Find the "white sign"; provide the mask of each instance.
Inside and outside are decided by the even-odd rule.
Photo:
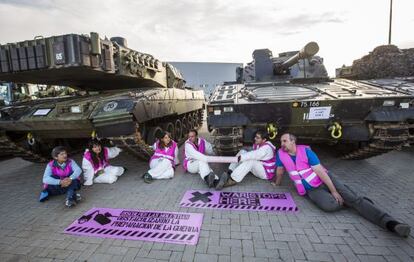
[[[330,116],[331,106],[327,106],[329,107],[314,107],[310,108],[309,115],[308,119],[310,120],[325,119],[329,119]]]
[[[409,103],[400,103],[400,107],[404,109],[408,109],[409,107]]]
[[[51,110],[52,109],[38,109],[38,111],[37,109],[33,115],[36,116],[44,116],[48,114]]]

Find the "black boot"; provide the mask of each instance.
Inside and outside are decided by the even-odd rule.
[[[215,179],[213,184],[213,188],[216,188],[219,182],[219,179]]]
[[[234,181],[230,175],[226,176],[225,174],[227,173],[223,173],[219,183],[216,188],[218,190],[222,189],[224,187],[228,187],[236,185],[238,183],[235,180]]]
[[[204,179],[209,188],[210,188],[214,187],[215,175],[213,172],[210,172],[206,177],[205,175]]]
[[[405,238],[409,236],[411,229],[409,225],[395,221],[390,221],[386,223],[386,225],[387,229],[401,237],[405,237]]]
[[[148,183],[152,183],[153,178],[152,177],[149,173],[145,173],[143,176],[144,182],[150,184]]]
[[[233,186],[237,184],[237,182],[230,177],[229,178],[226,183],[225,183],[223,187],[228,187]]]
[[[215,188],[217,189],[215,190],[221,190],[224,186],[230,176],[228,173],[229,172],[223,172]]]

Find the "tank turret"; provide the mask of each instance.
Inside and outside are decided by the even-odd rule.
[[[107,90],[129,88],[133,88],[137,86],[156,87],[176,87],[180,88],[184,87],[185,82],[180,72],[170,64],[160,61],[151,55],[128,48],[126,39],[121,37],[114,37],[109,40],[100,38],[98,33],[93,32],[88,35],[69,34],[44,38],[38,38],[4,45],[0,45],[0,79],[7,82],[70,86],[84,90]]]
[[[295,51],[279,53],[279,57],[274,57],[269,49],[256,49],[253,53],[253,61],[249,63],[243,68],[237,71],[237,80],[239,83],[246,82],[260,82],[279,81],[277,80],[285,81],[289,79],[312,78],[319,79],[324,78],[328,78],[327,72],[321,57],[315,56],[319,49],[317,42],[309,42],[299,51]]]

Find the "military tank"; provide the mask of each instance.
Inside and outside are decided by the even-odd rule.
[[[236,70],[237,82],[228,82],[216,88],[209,100],[207,108],[207,127],[212,133],[217,150],[224,154],[233,154],[244,145],[252,141],[254,132],[258,129],[267,129],[272,140],[278,144],[278,137],[286,131],[298,136],[302,143],[329,144],[346,159],[364,159],[407,146],[413,138],[414,106],[414,94],[402,89],[389,88],[373,83],[340,78],[334,79],[329,78],[321,57],[316,55],[320,48],[316,42],[310,42],[299,51],[281,53],[275,58],[269,49],[258,49],[253,52],[253,60],[244,67]]]
[[[375,48],[368,54],[358,59],[354,60],[351,66],[343,66],[336,69],[336,77],[354,80],[359,80],[364,83],[377,85],[389,89],[400,90],[414,94],[414,48],[401,49],[394,45],[383,45]]]
[[[50,149],[57,145],[64,145],[74,150],[78,150],[84,147],[87,140],[93,137],[105,138],[109,143],[116,145],[143,159],[148,159],[153,152],[150,146],[162,130],[168,130],[177,141],[183,141],[186,131],[191,128],[198,128],[201,124],[205,101],[203,91],[186,87],[184,78],[178,70],[170,64],[159,60],[151,55],[136,51],[127,47],[126,39],[119,37],[101,39],[96,32],[89,35],[69,34],[44,38],[40,37],[31,40],[0,45],[0,81],[12,83],[6,93],[11,94],[11,100],[0,109],[0,150],[33,162],[42,162],[49,159]]]

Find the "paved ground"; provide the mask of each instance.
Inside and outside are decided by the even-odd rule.
[[[150,185],[144,184],[140,177],[147,167],[146,163],[137,160],[124,153],[112,163],[127,166],[130,170],[113,185],[98,184],[82,190],[84,201],[75,208],[69,210],[63,206],[64,197],[56,197],[44,203],[37,202],[44,165],[34,164],[18,159],[4,160],[0,165],[0,261],[159,261],[298,261],[302,260],[325,261],[414,261],[414,238],[400,239],[378,227],[369,223],[350,210],[346,210],[331,214],[323,213],[305,199],[296,195],[286,176],[282,187],[276,190],[293,193],[300,212],[294,214],[230,211],[218,211],[179,207],[179,202],[186,189],[205,189],[205,185],[199,177],[186,174],[179,168],[174,179],[166,181],[157,181]],[[105,207],[189,212],[199,212],[205,214],[198,246],[190,246],[136,241],[81,237],[62,234],[63,229],[91,207]],[[324,161],[325,165],[358,191],[363,192],[380,206],[402,220],[414,227],[414,179],[413,172],[414,151],[395,152],[364,161],[344,161],[331,158],[322,150],[319,155]],[[229,191],[276,191],[268,182],[250,177]],[[80,154],[74,158],[80,162]]]

